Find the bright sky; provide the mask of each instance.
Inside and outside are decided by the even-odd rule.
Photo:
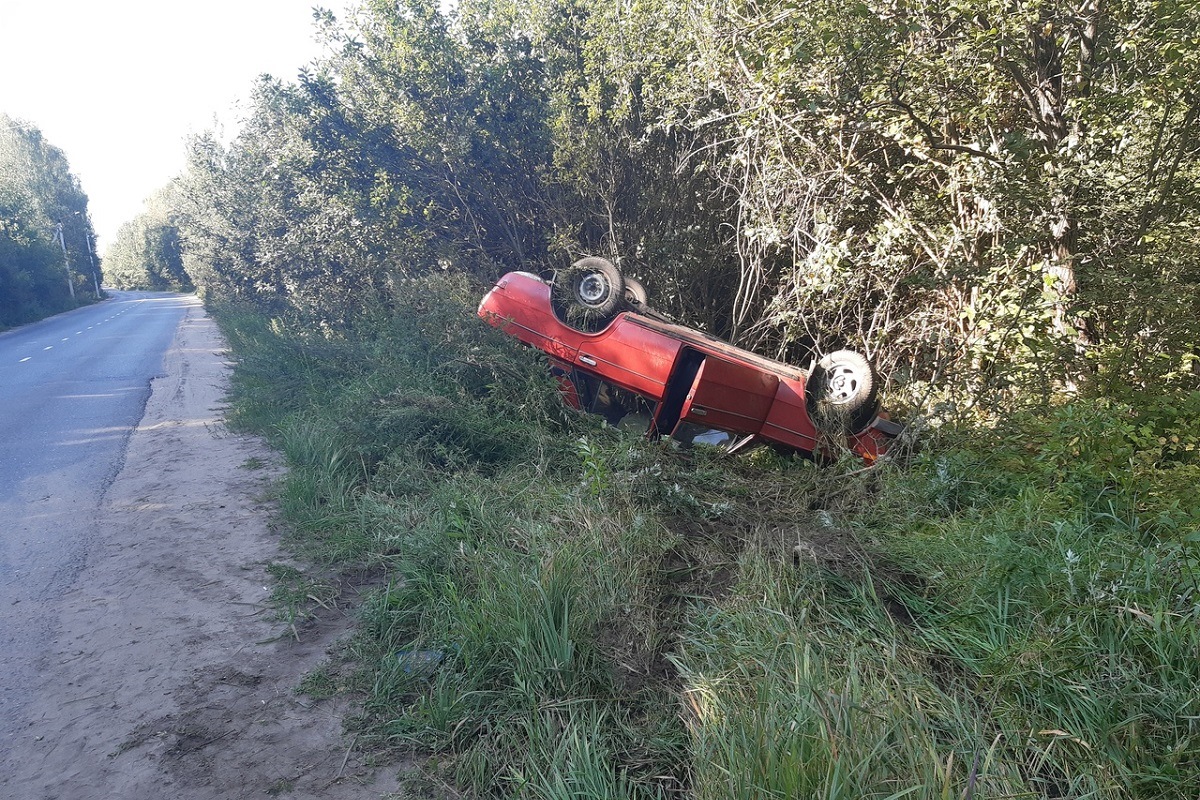
[[[112,240],[118,227],[142,211],[142,201],[184,169],[186,136],[216,127],[217,119],[230,134],[258,75],[265,73],[291,81],[302,67],[321,53],[312,19],[312,6],[326,7],[341,19],[352,0],[0,0],[0,112],[35,125],[52,144],[64,151],[87,196],[101,254]]]

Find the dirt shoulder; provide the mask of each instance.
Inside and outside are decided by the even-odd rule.
[[[283,560],[266,495],[279,470],[276,457],[260,440],[230,433],[220,422],[229,369],[220,332],[198,303],[188,311],[164,364],[164,377],[154,381],[146,413],[128,445],[125,464],[105,496],[87,566],[67,594],[57,600],[59,624],[23,729],[6,732],[0,795],[20,800],[136,798],[233,798],[274,796],[336,800],[385,797],[396,790],[395,769],[368,767],[341,733],[342,705],[296,695],[294,688],[350,624],[343,616],[300,629],[298,642],[267,604],[271,588],[265,565]]]

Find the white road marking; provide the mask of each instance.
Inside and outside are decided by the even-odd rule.
[[[43,348],[43,351],[47,351],[53,349],[53,347],[52,345]]]
[[[27,357],[22,359],[17,363],[23,363],[28,361],[32,358],[31,357]]]

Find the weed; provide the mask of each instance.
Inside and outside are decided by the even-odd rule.
[[[327,609],[333,608],[336,603],[336,591],[331,585],[306,574],[296,567],[281,563],[275,562],[267,565],[266,570],[275,582],[270,598],[277,608],[278,617],[292,628],[295,634],[296,624],[312,617],[315,609],[319,607]]]
[[[295,783],[294,779],[284,778],[280,778],[271,784],[264,792],[269,796],[274,797],[284,795],[293,791],[295,787]]]
[[[301,681],[297,691],[316,699],[326,699],[336,696],[345,690],[345,686],[339,686],[335,671],[331,664],[326,663],[307,673]]]

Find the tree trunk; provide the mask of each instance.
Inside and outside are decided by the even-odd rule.
[[[1043,269],[1056,296],[1054,312],[1055,325],[1060,335],[1074,340],[1078,353],[1096,344],[1094,331],[1077,312],[1079,284],[1077,278],[1079,231],[1071,182],[1069,158],[1061,160],[1057,157],[1066,142],[1069,148],[1086,134],[1080,119],[1070,122],[1066,116],[1067,94],[1064,78],[1064,46],[1067,36],[1065,31],[1060,31],[1052,9],[1046,8],[1030,36],[1035,77],[1032,88],[1037,131],[1051,164],[1051,180],[1057,185],[1052,197],[1050,233]],[[1079,60],[1076,73],[1075,94],[1084,97],[1090,90],[1090,78],[1094,64],[1100,0],[1087,0],[1082,9],[1082,26],[1078,32]]]

